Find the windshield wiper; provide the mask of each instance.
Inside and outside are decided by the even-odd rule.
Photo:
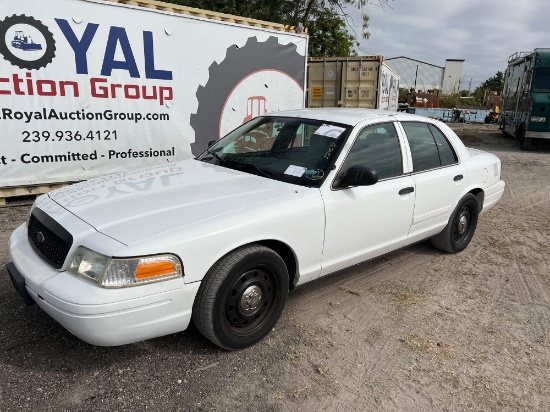
[[[227,159],[220,156],[216,153],[207,149],[206,152],[211,155],[218,160],[219,164],[232,165],[238,165],[237,168],[242,169],[240,168],[252,169],[258,172],[262,175],[266,177],[271,177],[274,173],[270,171],[261,168],[255,164],[251,163],[246,163],[232,159]]]
[[[271,177],[274,173],[268,170],[261,168],[255,164],[251,163],[246,163],[232,159],[222,159],[226,162],[230,164],[236,165],[240,169],[245,168],[250,170],[251,169],[257,172],[266,177]]]
[[[237,162],[235,163],[239,163],[249,168],[250,169],[251,168],[259,172],[264,176],[266,177],[270,177],[273,176],[274,173],[265,169],[261,168],[255,164],[251,163],[245,163]]]
[[[209,150],[211,149],[207,149],[206,152],[207,153],[211,155],[216,159],[217,159],[220,164],[226,162],[228,161],[226,160],[220,156],[216,153],[212,151]]]

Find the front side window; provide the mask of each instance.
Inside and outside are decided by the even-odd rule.
[[[424,123],[416,122],[402,122],[410,147],[413,163],[413,172],[419,172],[444,166],[456,163],[457,159],[456,154],[443,134],[435,126]]]
[[[535,74],[533,79],[532,88],[534,92],[550,92],[550,67],[539,67],[535,69]]]
[[[338,185],[338,181],[344,176],[350,166],[358,166],[369,167],[377,171],[379,180],[393,177],[401,175],[403,172],[401,148],[396,130],[394,124],[390,122],[367,126],[361,130],[350,150],[337,179],[336,185]]]
[[[304,186],[319,187],[326,177],[351,129],[351,126],[336,123],[289,117],[263,116],[255,119],[241,126],[230,133],[197,157],[198,160],[270,178]]]

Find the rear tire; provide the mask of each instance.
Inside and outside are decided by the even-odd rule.
[[[449,253],[456,253],[460,252],[466,248],[470,242],[476,229],[479,212],[479,207],[477,199],[472,193],[467,193],[460,201],[450,217],[447,225],[441,233],[431,238],[431,242],[434,247]]]
[[[248,347],[263,339],[273,328],[282,314],[289,291],[289,277],[287,268],[282,258],[270,248],[255,244],[238,249],[222,258],[212,267],[203,280],[193,306],[193,321],[198,330],[213,343],[227,350],[234,350]]]

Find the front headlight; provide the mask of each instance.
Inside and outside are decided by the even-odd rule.
[[[180,261],[176,256],[170,254],[129,258],[112,258],[98,253],[84,247],[80,246],[75,251],[70,265],[68,271],[74,274],[84,276],[97,282],[100,286],[108,288],[115,288],[133,286],[167,280],[182,277],[183,273]]]
[[[87,277],[99,283],[99,279],[100,279],[110,258],[106,256],[93,251],[85,247],[79,246],[74,253],[70,264],[68,270],[71,273]]]

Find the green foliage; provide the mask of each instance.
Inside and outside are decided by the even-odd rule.
[[[461,103],[460,104],[459,94],[457,93],[451,93],[453,94],[439,95],[439,107],[444,108],[451,108],[459,106]]]
[[[313,57],[324,56],[346,56],[355,55],[354,46],[357,44],[354,37],[347,32],[345,20],[333,14],[330,9],[324,8],[313,12],[312,19],[308,26],[310,35],[308,55]]]
[[[439,107],[444,108],[449,108],[467,106],[482,106],[482,102],[483,98],[480,99],[476,96],[470,96],[468,90],[462,90],[458,93],[442,94],[439,95]]]
[[[175,4],[223,13],[284,24],[291,24],[287,21],[284,21],[285,17],[291,15],[294,9],[292,1],[268,0],[249,0],[245,1],[235,0],[162,0],[162,1]]]
[[[489,92],[496,91],[498,95],[502,94],[503,89],[504,85],[504,73],[499,70],[496,74],[488,79],[475,89],[474,95],[478,101],[482,104],[484,99],[489,93]]]
[[[353,6],[359,8],[362,12],[363,19],[361,36],[367,39],[371,36],[368,30],[369,18],[364,9],[370,0],[250,0],[246,1],[238,0],[163,0],[163,1],[176,4],[230,14],[277,23],[296,26],[301,24],[308,29],[310,49],[308,55],[313,56],[348,56],[356,54],[355,48],[358,44],[356,35],[348,33],[347,26],[347,16],[344,10],[344,6]],[[389,0],[374,0],[381,6],[387,5]]]
[[[498,94],[501,94],[503,90],[504,82],[504,76],[503,72],[499,71],[494,75],[481,84],[480,87],[485,90],[494,91],[498,92]]]

